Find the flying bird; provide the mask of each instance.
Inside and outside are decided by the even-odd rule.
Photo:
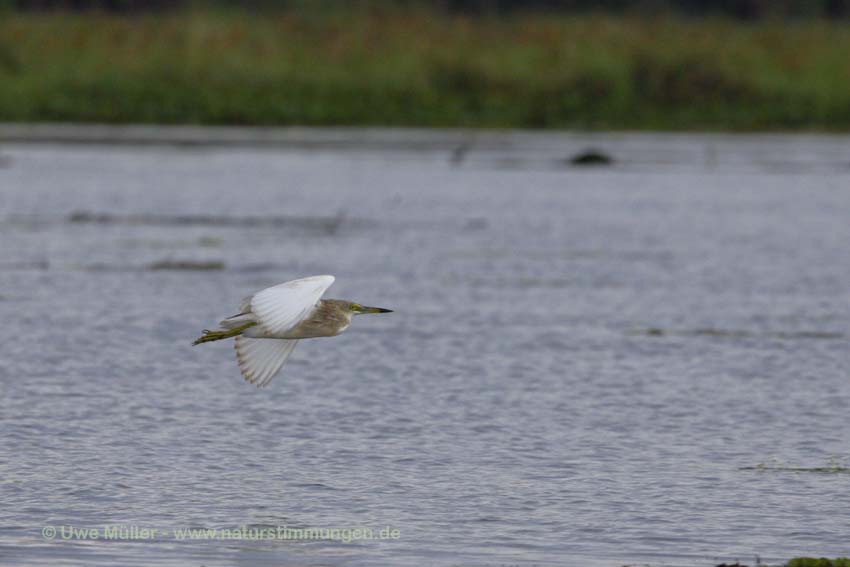
[[[246,381],[259,387],[265,387],[283,366],[300,339],[336,336],[347,329],[354,315],[369,313],[388,313],[392,310],[365,306],[351,301],[320,298],[336,279],[330,275],[320,275],[294,280],[264,289],[243,300],[239,313],[220,322],[221,330],[204,330],[202,336],[194,341],[193,345],[235,337],[236,357],[242,374]]]

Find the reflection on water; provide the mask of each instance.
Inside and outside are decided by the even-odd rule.
[[[8,333],[0,345],[0,554],[4,564],[169,565],[502,565],[623,564],[706,565],[757,557],[775,564],[798,554],[846,555],[847,466],[850,347],[849,168],[843,137],[663,137],[351,131],[269,138],[269,145],[232,147],[3,145],[7,165],[0,172],[0,303]],[[229,343],[189,347],[198,332],[233,312],[245,294],[281,281],[324,272],[338,276],[328,295],[393,308],[393,317],[358,320],[340,338],[303,341],[272,387],[259,391],[241,381]],[[178,529],[272,529],[278,528],[398,529],[399,538],[339,540],[177,539]],[[113,524],[157,530],[143,542],[43,538],[44,527],[97,528]],[[614,159],[610,166],[574,167],[568,160],[593,147]]]

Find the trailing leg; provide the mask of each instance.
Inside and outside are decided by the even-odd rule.
[[[193,342],[193,346],[203,343],[221,340],[237,336],[247,329],[256,325],[256,322],[250,322],[232,329],[215,331],[205,330],[203,331],[203,335]]]

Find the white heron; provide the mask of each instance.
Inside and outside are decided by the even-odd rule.
[[[221,331],[204,330],[203,335],[194,341],[193,345],[235,337],[236,356],[242,374],[246,381],[260,387],[266,386],[283,366],[300,339],[336,336],[347,329],[354,315],[369,313],[387,313],[392,311],[388,309],[364,306],[350,301],[320,298],[336,279],[330,275],[320,275],[294,280],[264,289],[243,300],[239,313],[220,322]]]

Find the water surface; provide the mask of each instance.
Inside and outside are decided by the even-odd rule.
[[[0,305],[5,331],[0,351],[0,556],[5,565],[562,565],[706,565],[737,560],[780,562],[798,554],[837,556],[850,551],[849,409],[850,405],[850,153],[846,137],[605,136],[383,132],[302,132],[300,139],[262,145],[77,145],[5,143],[0,149]],[[358,318],[340,338],[302,341],[282,374],[262,391],[241,381],[229,342],[190,347],[200,330],[235,312],[242,296],[281,281],[325,272],[338,276],[328,295],[395,309],[392,315]],[[351,541],[176,540],[175,529],[254,528],[398,529],[397,538]],[[45,527],[97,529],[118,524],[158,530],[156,537],[121,541],[41,536]],[[574,167],[569,159],[592,147],[615,158],[610,167]]]

